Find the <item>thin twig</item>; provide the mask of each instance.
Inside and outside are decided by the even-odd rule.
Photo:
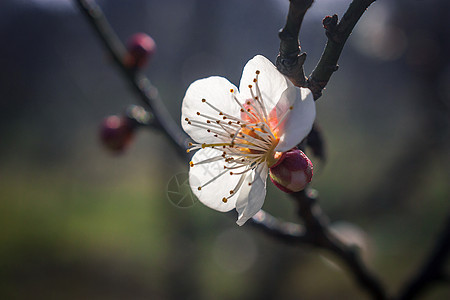
[[[374,299],[387,299],[386,294],[380,283],[367,269],[354,249],[347,246],[328,230],[328,223],[327,218],[318,205],[315,197],[304,191],[292,194],[298,204],[300,218],[304,221],[304,226],[281,221],[261,211],[248,222],[268,235],[290,244],[308,244],[328,250],[342,259],[355,277],[358,283],[370,293]],[[108,23],[101,10],[94,1],[82,0],[75,0],[118,66],[140,97],[143,102],[153,114],[156,121],[154,125],[160,129],[179,150],[185,153],[188,138],[170,116],[164,106],[158,94],[157,90],[146,77],[127,68],[123,63],[125,48]],[[324,22],[327,28],[328,42],[323,55],[316,68],[308,80],[308,86],[313,92],[315,99],[319,98],[323,89],[337,66],[336,64],[346,40],[364,11],[375,0],[354,0],[338,25],[336,16],[326,18]],[[277,58],[277,68],[292,69],[287,73],[295,77],[293,81],[299,86],[304,85],[303,63],[305,56],[301,54],[297,38],[304,15],[311,4],[313,0],[291,0],[291,4],[287,24],[280,34],[281,41],[279,61]],[[444,234],[447,238],[443,238],[437,247],[429,262],[420,274],[428,274],[429,270],[442,270],[435,267],[447,257],[449,245],[448,236],[450,229],[449,224]],[[420,279],[412,282],[411,286],[416,286],[419,281],[424,287],[430,282],[419,278]]]
[[[282,221],[276,218],[261,209],[257,214],[250,219],[247,223],[256,227],[267,235],[268,235],[285,243],[290,244],[305,244],[309,242],[309,238],[305,235],[305,231],[304,227],[298,224],[287,222]]]
[[[317,100],[322,95],[322,91],[327,84],[331,76],[338,68],[337,63],[343,48],[347,40],[353,29],[365,11],[375,0],[353,0],[339,23],[337,15],[324,17],[323,23],[328,39],[325,49],[316,67],[308,79],[307,86],[312,92],[315,100]]]
[[[416,298],[425,291],[424,290],[433,284],[446,279],[446,276],[444,268],[450,254],[450,215],[447,215],[446,223],[430,254],[427,256],[423,265],[419,272],[405,286],[398,299],[401,300],[407,300]]]
[[[189,138],[179,127],[174,121],[160,98],[157,88],[151,84],[148,78],[141,73],[127,67],[124,63],[124,57],[126,53],[126,49],[110,25],[99,6],[93,0],[75,0],[81,11],[89,22],[96,33],[128,82],[133,88],[145,106],[150,110],[154,117],[153,126],[160,128],[162,133],[166,135],[171,142],[175,145],[177,150],[184,155]]]
[[[284,28],[279,32],[280,44],[279,54],[276,61],[277,69],[291,80],[295,86],[302,87],[306,85],[306,78],[304,72],[303,65],[306,58],[306,53],[301,53],[301,50],[299,42],[299,33],[304,16],[309,8],[310,8],[314,0],[290,0],[290,4],[287,19]]]
[[[340,258],[344,263],[360,286],[364,289],[371,295],[373,299],[388,299],[385,290],[381,283],[368,269],[363,262],[358,252],[352,247],[345,244],[328,229],[328,218],[323,212],[317,202],[317,195],[306,190],[292,194],[298,206],[298,214],[303,221],[306,230],[305,239],[312,245],[329,251]]]
[[[162,103],[158,95],[156,88],[152,86],[146,77],[133,71],[128,69],[123,63],[123,58],[125,51],[123,45],[119,40],[104,16],[100,8],[94,1],[80,0],[76,0],[81,10],[89,21],[118,66],[124,75],[146,105],[153,114],[157,122],[156,124],[177,147],[180,150],[184,152],[187,138],[169,116]],[[322,235],[315,235],[314,226],[309,226],[314,223],[320,224],[322,217],[312,221],[307,227],[308,231],[306,233],[303,227],[299,225],[291,223],[283,222],[271,216],[263,211],[261,211],[248,222],[263,232],[275,238],[291,244],[313,244],[334,251],[339,255],[345,257],[346,251],[344,247],[339,247],[337,242],[329,244],[322,242],[318,243],[318,238]],[[318,227],[323,234],[328,232],[323,225]],[[295,24],[295,26],[301,26],[301,21]],[[292,1],[291,3],[298,3],[302,1]],[[306,210],[304,211],[313,213],[313,210]],[[323,241],[333,240],[330,237]],[[293,29],[288,25],[288,31]],[[306,12],[307,6],[302,14]],[[363,270],[363,268],[355,268],[357,269]],[[296,33],[298,36],[298,29]],[[293,16],[289,19],[292,20]]]
[[[159,128],[174,145],[181,155],[185,156],[189,139],[187,136],[173,120],[167,111],[159,95],[157,90],[144,75],[136,73],[132,70],[128,69],[123,63],[123,58],[126,50],[107,20],[101,9],[94,0],[73,0],[76,2],[107,50],[110,54],[126,79],[138,94],[141,100],[153,115],[156,121],[153,125]],[[278,220],[261,210],[260,216],[266,215],[266,217],[257,218],[250,221],[255,227],[268,234],[279,239],[287,241],[302,240],[297,231],[292,223],[285,223]]]
[[[305,230],[302,241],[320,248],[327,249],[342,259],[346,264],[360,286],[369,292],[374,299],[387,299],[386,292],[377,278],[369,271],[353,248],[347,246],[328,230],[328,219],[322,211],[315,198],[312,194],[303,191],[292,194],[297,203],[299,216],[304,222]],[[313,94],[315,100],[319,98],[322,91],[332,74],[337,68],[336,64],[345,43],[353,28],[361,16],[365,9],[361,11],[361,4],[368,6],[375,0],[354,0],[345,14],[341,22],[337,25],[337,15],[325,18],[324,22],[329,40],[320,61],[307,83]],[[285,27],[280,32],[280,53],[277,58],[277,69],[285,75],[297,86],[306,86],[305,77],[303,67],[306,55],[301,52],[298,37],[303,19],[314,0],[291,0]],[[313,84],[323,77],[327,80],[321,80],[319,84]]]

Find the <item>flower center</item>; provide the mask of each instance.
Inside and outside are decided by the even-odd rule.
[[[194,119],[185,118],[185,121],[190,125],[206,130],[217,142],[197,144],[190,143],[188,152],[198,149],[212,148],[218,150],[217,155],[198,162],[190,162],[191,167],[197,165],[219,161],[224,161],[224,170],[209,181],[198,188],[200,190],[207,185],[225,174],[241,176],[235,188],[229,192],[231,194],[221,200],[225,202],[239,190],[245,179],[244,174],[262,164],[266,164],[270,168],[281,158],[275,150],[279,142],[278,131],[278,127],[282,120],[278,120],[276,116],[267,111],[258,83],[258,76],[260,72],[256,70],[256,75],[253,81],[254,85],[248,85],[250,92],[252,98],[245,100],[243,104],[237,97],[235,89],[230,89],[231,101],[235,101],[240,106],[240,115],[238,116],[228,114],[219,109],[205,99],[201,99],[201,104],[209,107],[215,112],[211,115],[205,114],[200,111],[196,113],[198,117]],[[251,185],[251,181],[247,184]]]

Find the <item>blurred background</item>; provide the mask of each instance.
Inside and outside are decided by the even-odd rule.
[[[104,116],[121,113],[130,104],[140,103],[109,58],[84,18],[70,0],[1,0],[0,5],[0,197],[0,299],[364,299],[365,295],[333,255],[307,247],[293,247],[279,243],[248,226],[238,227],[234,219],[205,207],[200,203],[185,209],[177,208],[167,199],[167,184],[177,174],[187,174],[188,167],[162,135],[150,130],[141,130],[130,147],[122,156],[110,155],[99,142],[99,126]],[[450,94],[450,28],[447,21],[450,16],[450,6],[447,0],[379,0],[370,7],[351,36],[339,61],[340,65],[317,104],[318,118],[326,140],[328,160],[323,163],[310,155],[315,165],[312,187],[319,191],[321,205],[332,221],[334,229],[359,246],[371,270],[377,273],[391,292],[395,292],[417,270],[436,237],[449,210],[449,142],[448,109]],[[194,80],[212,75],[221,75],[238,85],[243,65],[256,54],[262,54],[274,61],[278,51],[278,31],[284,24],[288,8],[288,0],[239,0],[219,1],[197,0],[101,0],[99,4],[124,43],[134,32],[147,32],[157,43],[157,52],[145,72],[158,88],[173,118],[179,120],[181,100],[188,85]],[[324,16],[336,13],[342,16],[350,0],[316,0],[302,27],[301,46],[308,54],[305,69],[309,74],[318,60],[326,41],[321,22]],[[264,209],[286,220],[296,221],[294,208],[289,197],[270,186]],[[422,299],[444,299],[450,297],[449,287],[440,285],[427,292]]]

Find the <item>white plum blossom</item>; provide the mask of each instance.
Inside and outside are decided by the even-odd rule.
[[[225,78],[216,76],[198,80],[192,83],[187,90],[182,105],[182,127],[196,143],[191,143],[188,151],[197,150],[190,163],[189,182],[194,193],[202,203],[213,209],[223,212],[229,211],[235,208],[239,214],[237,224],[242,225],[262,208],[266,193],[266,181],[269,168],[273,167],[286,151],[290,150],[303,140],[310,131],[315,118],[315,105],[310,89],[296,87],[265,57],[258,55],[249,61],[244,68],[240,83],[239,90]]]

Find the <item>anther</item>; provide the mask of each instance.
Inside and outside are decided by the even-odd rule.
[[[202,99],[203,104],[205,101],[206,103],[206,99]]]
[[[185,118],[185,121],[189,121],[189,118]]]
[[[255,79],[254,77],[253,82],[256,83],[257,81],[256,77]]]
[[[210,133],[212,131],[209,129],[207,129],[207,132]]]
[[[251,90],[252,86],[252,85],[248,85],[248,86]]]
[[[192,146],[193,144],[194,143],[190,142],[189,141],[188,146]]]
[[[198,190],[200,191],[202,189],[199,185]]]
[[[189,120],[188,123],[190,126],[192,124]]]
[[[200,115],[200,112],[195,113],[198,115]]]
[[[235,192],[232,190],[231,189],[229,193],[232,194]]]
[[[293,106],[290,106],[289,109],[292,110],[293,110]]]
[[[259,69],[258,71],[257,69],[255,73],[259,75],[260,73]]]
[[[189,164],[192,168],[194,165],[195,164],[191,161],[190,160]]]
[[[233,93],[234,93],[234,89],[230,89],[230,92]]]
[[[227,201],[227,198],[224,197],[222,200],[222,202],[227,203],[228,199]]]
[[[233,172],[230,172],[230,175],[233,175]]]
[[[240,111],[243,112],[244,112],[244,109],[241,108]]]

